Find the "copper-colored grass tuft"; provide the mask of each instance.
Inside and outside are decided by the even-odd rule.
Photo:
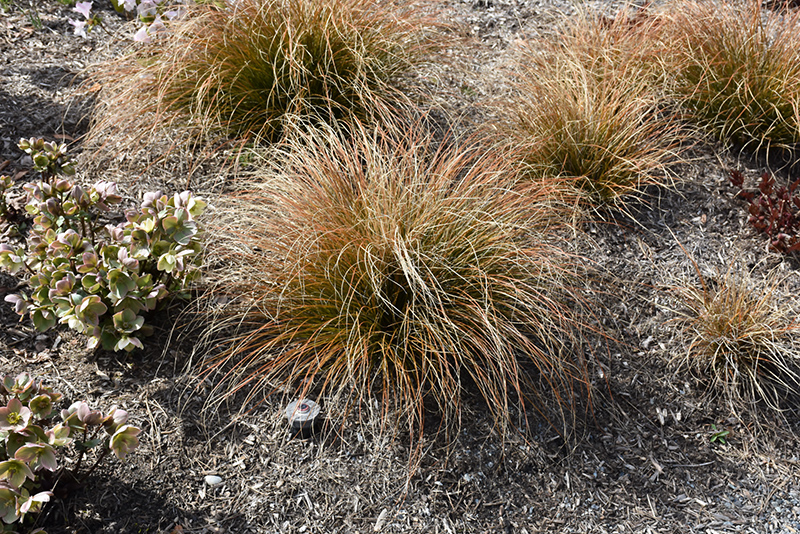
[[[694,121],[726,143],[732,142],[758,149],[776,147],[794,149],[800,140],[800,11],[779,13],[763,8],[760,0],[735,2],[679,0],[670,3],[663,9],[664,33],[664,51],[676,81],[676,89]]]
[[[547,417],[573,417],[579,390],[587,390],[586,368],[581,345],[584,303],[577,288],[585,285],[576,278],[581,260],[559,248],[564,235],[557,230],[562,213],[552,201],[546,183],[519,189],[514,177],[513,159],[476,143],[438,145],[428,136],[381,128],[375,134],[357,126],[345,135],[331,131],[300,134],[265,155],[251,188],[218,207],[231,215],[215,231],[215,255],[227,266],[214,294],[232,299],[218,328],[235,327],[238,333],[222,356],[209,363],[211,372],[227,373],[221,387],[226,395],[242,390],[253,396],[278,390],[301,395],[309,391],[328,402],[338,399],[350,409],[375,396],[381,403],[384,418],[391,416],[410,432],[412,443],[418,447],[429,408],[443,417],[443,428],[451,429],[460,420],[464,390],[474,389],[485,399],[502,435],[514,419],[536,411]]]
[[[800,391],[800,325],[797,318],[797,310],[780,298],[779,291],[782,279],[775,271],[764,278],[755,277],[749,270],[731,265],[726,272],[711,279],[704,278],[695,264],[700,284],[682,283],[673,288],[677,303],[677,322],[687,347],[685,354],[677,358],[681,365],[688,368],[709,385],[709,392],[723,397],[735,413],[743,410],[751,411],[759,401],[779,410],[790,402],[795,402]]]
[[[168,32],[148,45],[136,47],[131,53],[95,68],[88,85],[100,90],[98,111],[87,144],[134,156],[143,148],[152,151],[151,144],[166,144],[168,148],[193,140],[206,146],[223,145],[227,140],[279,139],[288,121],[326,122],[371,119],[376,113],[383,114],[392,107],[408,105],[408,99],[399,88],[401,76],[408,73],[437,46],[430,30],[433,23],[415,6],[360,0],[239,0],[234,3],[208,2],[188,7],[187,16],[170,24]]]
[[[585,12],[568,21],[562,33],[555,39],[527,45],[521,52],[516,71],[516,90],[512,100],[502,103],[510,111],[502,132],[521,146],[532,175],[560,177],[578,187],[589,206],[623,206],[626,196],[637,193],[643,185],[670,183],[667,166],[677,159],[679,147],[685,138],[678,120],[665,103],[663,70],[656,47],[659,28],[655,20],[646,13],[623,10],[613,19]]]

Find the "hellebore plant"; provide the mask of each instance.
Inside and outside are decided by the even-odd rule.
[[[114,225],[101,223],[99,216],[121,201],[113,182],[99,182],[87,189],[59,175],[74,173],[74,167],[66,155],[66,147],[33,139],[21,141],[19,147],[32,155],[35,169],[42,173],[42,181],[24,186],[28,196],[26,210],[34,218],[26,248],[0,244],[0,265],[12,273],[25,269],[30,275],[30,293],[10,294],[5,297],[19,315],[29,314],[37,331],[45,331],[59,323],[66,324],[72,329],[89,337],[88,347],[93,348],[101,344],[107,350],[131,350],[144,347],[140,338],[151,332],[141,313],[154,310],[159,301],[172,294],[183,290],[200,275],[201,232],[194,218],[202,213],[206,204],[188,191],[169,197],[159,192],[146,193],[140,210],[127,213],[125,222]]]
[[[170,21],[183,16],[184,10],[178,5],[193,3],[193,0],[110,0],[112,6],[119,13],[135,14],[139,21],[143,24],[134,36],[134,41],[149,42],[152,36],[164,32],[166,28],[165,21]],[[83,20],[77,20],[69,19],[70,24],[74,26],[74,33],[83,37],[87,37],[87,33],[97,26],[101,25],[102,21],[99,15],[91,13],[93,5],[93,1],[77,2],[72,10],[85,16]]]
[[[74,28],[74,34],[86,38],[91,30],[102,23],[100,16],[96,14],[92,16],[91,11],[93,2],[89,1],[90,2],[77,2],[73,10],[74,11],[84,16],[84,20],[75,20],[70,18],[69,22]]]
[[[0,486],[0,520],[8,525],[23,521],[26,514],[38,512],[53,495],[51,490],[37,491],[44,487],[53,488],[65,469],[58,467],[57,450],[73,444],[79,458],[70,474],[73,479],[84,478],[93,472],[110,451],[121,460],[138,446],[139,428],[127,424],[127,412],[114,407],[107,413],[91,410],[85,402],[77,402],[59,413],[63,422],[53,424],[54,405],[62,398],[61,394],[24,372],[15,377],[7,375],[0,386]],[[80,473],[82,462],[88,450],[101,447],[93,466],[84,474]]]
[[[9,213],[8,204],[6,198],[6,192],[10,190],[15,183],[9,176],[3,175],[0,178],[0,218],[4,218],[8,217]]]

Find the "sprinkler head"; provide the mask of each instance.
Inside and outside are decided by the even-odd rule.
[[[307,439],[311,437],[320,429],[323,419],[320,415],[321,409],[317,403],[308,399],[299,399],[292,402],[286,407],[285,414],[288,420],[292,437],[299,437],[303,439]]]

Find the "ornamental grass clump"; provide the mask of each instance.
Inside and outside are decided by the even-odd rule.
[[[501,103],[507,111],[502,132],[521,147],[524,160],[533,176],[558,177],[574,186],[588,206],[623,206],[626,196],[637,193],[644,185],[669,183],[668,165],[676,160],[684,136],[675,114],[669,109],[662,91],[663,72],[654,43],[659,27],[647,14],[623,11],[614,19],[585,13],[570,21],[559,38],[534,45],[527,45],[521,50],[515,73],[516,92],[512,100]]]
[[[169,31],[153,39],[152,43],[96,69],[89,86],[102,87],[100,109],[89,137],[99,146],[114,138],[116,150],[136,150],[143,141],[160,142],[169,137],[173,146],[182,139],[173,129],[201,138],[205,147],[215,141],[264,139],[271,142],[280,138],[288,121],[331,122],[370,119],[376,111],[404,105],[410,101],[400,89],[401,79],[424,59],[433,46],[429,21],[413,6],[356,0],[242,0],[184,5],[185,15],[170,22]]]
[[[776,12],[764,8],[760,1],[733,2],[681,0],[670,5],[663,15],[665,23],[664,44],[665,55],[669,57],[678,95],[689,112],[691,119],[726,143],[735,143],[754,149],[785,148],[794,149],[800,141],[800,11]]]
[[[343,135],[332,131],[298,134],[291,142],[265,156],[257,181],[228,206],[233,219],[217,231],[215,253],[225,260],[227,276],[214,293],[234,300],[223,312],[239,330],[229,350],[212,362],[212,369],[227,373],[224,392],[307,394],[344,408],[344,415],[371,397],[380,401],[384,421],[393,420],[411,432],[411,442],[420,445],[426,412],[434,411],[448,430],[459,420],[465,391],[472,390],[485,400],[501,433],[528,411],[571,416],[576,408],[574,393],[588,385],[580,333],[582,300],[574,286],[579,260],[559,248],[559,208],[552,203],[545,186],[520,190],[513,179],[513,158],[476,144],[437,146],[429,136],[399,140],[382,127],[376,134],[359,127]]]
[[[731,265],[726,272],[711,279],[704,278],[695,264],[700,284],[682,283],[673,288],[677,306],[677,323],[687,349],[677,360],[708,385],[708,391],[715,395],[721,395],[730,405],[733,411],[750,410],[760,401],[778,410],[795,401],[800,390],[800,326],[796,309],[785,299],[780,300],[779,289],[782,279],[774,272],[763,278],[756,277],[748,270]]]

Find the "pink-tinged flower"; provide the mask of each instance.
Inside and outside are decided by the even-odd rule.
[[[128,253],[128,250],[124,248],[120,248],[118,252],[118,261],[124,266],[128,269],[132,271],[137,271],[139,266],[139,262],[135,258],[131,258]]]
[[[12,459],[0,463],[0,480],[6,480],[12,488],[20,488],[26,479],[34,480],[34,476],[31,470],[22,460]]]
[[[49,444],[58,447],[65,446],[71,443],[73,440],[70,436],[71,432],[71,428],[60,423],[45,433]]]
[[[151,35],[157,35],[162,34],[167,32],[167,29],[160,15],[156,15],[154,20],[148,29],[148,33]]]
[[[79,13],[83,15],[87,19],[91,19],[91,13],[93,1],[89,1],[87,2],[77,2],[73,10],[74,11]]]
[[[76,413],[79,420],[84,423],[91,426],[100,424],[103,419],[102,412],[95,410],[91,410],[88,404],[84,402],[79,402],[77,405]]]
[[[103,422],[103,426],[108,433],[113,435],[119,428],[127,422],[128,418],[128,413],[124,410],[119,409],[115,406],[110,409],[110,410]]]
[[[19,432],[26,428],[31,417],[32,413],[30,409],[23,406],[21,402],[16,398],[12,398],[6,407],[0,408],[0,430],[4,431]]]
[[[35,513],[40,511],[44,502],[49,502],[51,497],[53,496],[53,493],[49,491],[41,492],[34,495],[30,496],[23,502],[19,505],[19,514],[23,515],[27,513]],[[35,534],[32,531],[31,534]]]
[[[36,396],[28,402],[28,406],[37,419],[41,419],[48,416],[52,412],[53,406],[52,398],[46,394],[42,394]]]
[[[77,401],[65,409],[61,410],[61,416],[64,423],[67,426],[73,431],[82,432],[85,428],[84,420],[81,416],[85,417],[90,410],[87,404],[82,401]]]
[[[71,19],[67,21],[74,26],[74,35],[78,35],[85,38],[89,38],[86,32],[87,20],[82,21],[78,21]]]
[[[137,13],[140,19],[145,19],[156,16],[158,7],[156,3],[152,0],[142,0],[137,7]]]
[[[139,446],[138,436],[141,431],[140,429],[129,425],[122,425],[112,436],[109,445],[112,450],[117,457],[122,460],[132,451]]]
[[[158,201],[161,200],[164,195],[162,191],[159,190],[155,191],[151,191],[147,192],[143,195],[142,208],[159,208]]]
[[[96,201],[97,206],[105,211],[110,209],[109,204],[117,204],[122,201],[122,197],[118,194],[116,182],[100,181],[91,186],[94,192],[92,196]]]
[[[28,443],[19,448],[14,455],[15,459],[25,462],[34,470],[41,468],[54,472],[57,468],[57,462],[54,449],[49,444],[35,443]]]
[[[182,18],[185,13],[185,9],[181,8],[177,9],[171,10],[165,12],[164,15],[167,19],[167,20],[171,21]]]
[[[125,10],[129,12],[133,11],[136,7],[136,0],[124,0],[123,6]]]
[[[15,294],[9,294],[4,297],[4,301],[13,304],[15,313],[23,315],[27,312],[29,307],[29,303],[20,296]]]
[[[105,225],[110,237],[115,241],[120,242],[124,241],[125,234],[124,236],[124,230],[121,225],[117,226],[113,226],[109,224],[110,225]]]
[[[152,41],[152,37],[161,34],[166,33],[167,29],[160,15],[156,15],[153,21],[149,26],[147,25],[142,26],[134,35],[134,41],[137,42],[149,43]]]
[[[34,385],[34,379],[27,373],[23,372],[15,377],[8,375],[3,378],[3,389],[10,394],[24,399],[29,395],[29,391]]]
[[[134,35],[133,39],[135,42],[150,43],[151,39],[147,31],[147,26],[141,26]]]

